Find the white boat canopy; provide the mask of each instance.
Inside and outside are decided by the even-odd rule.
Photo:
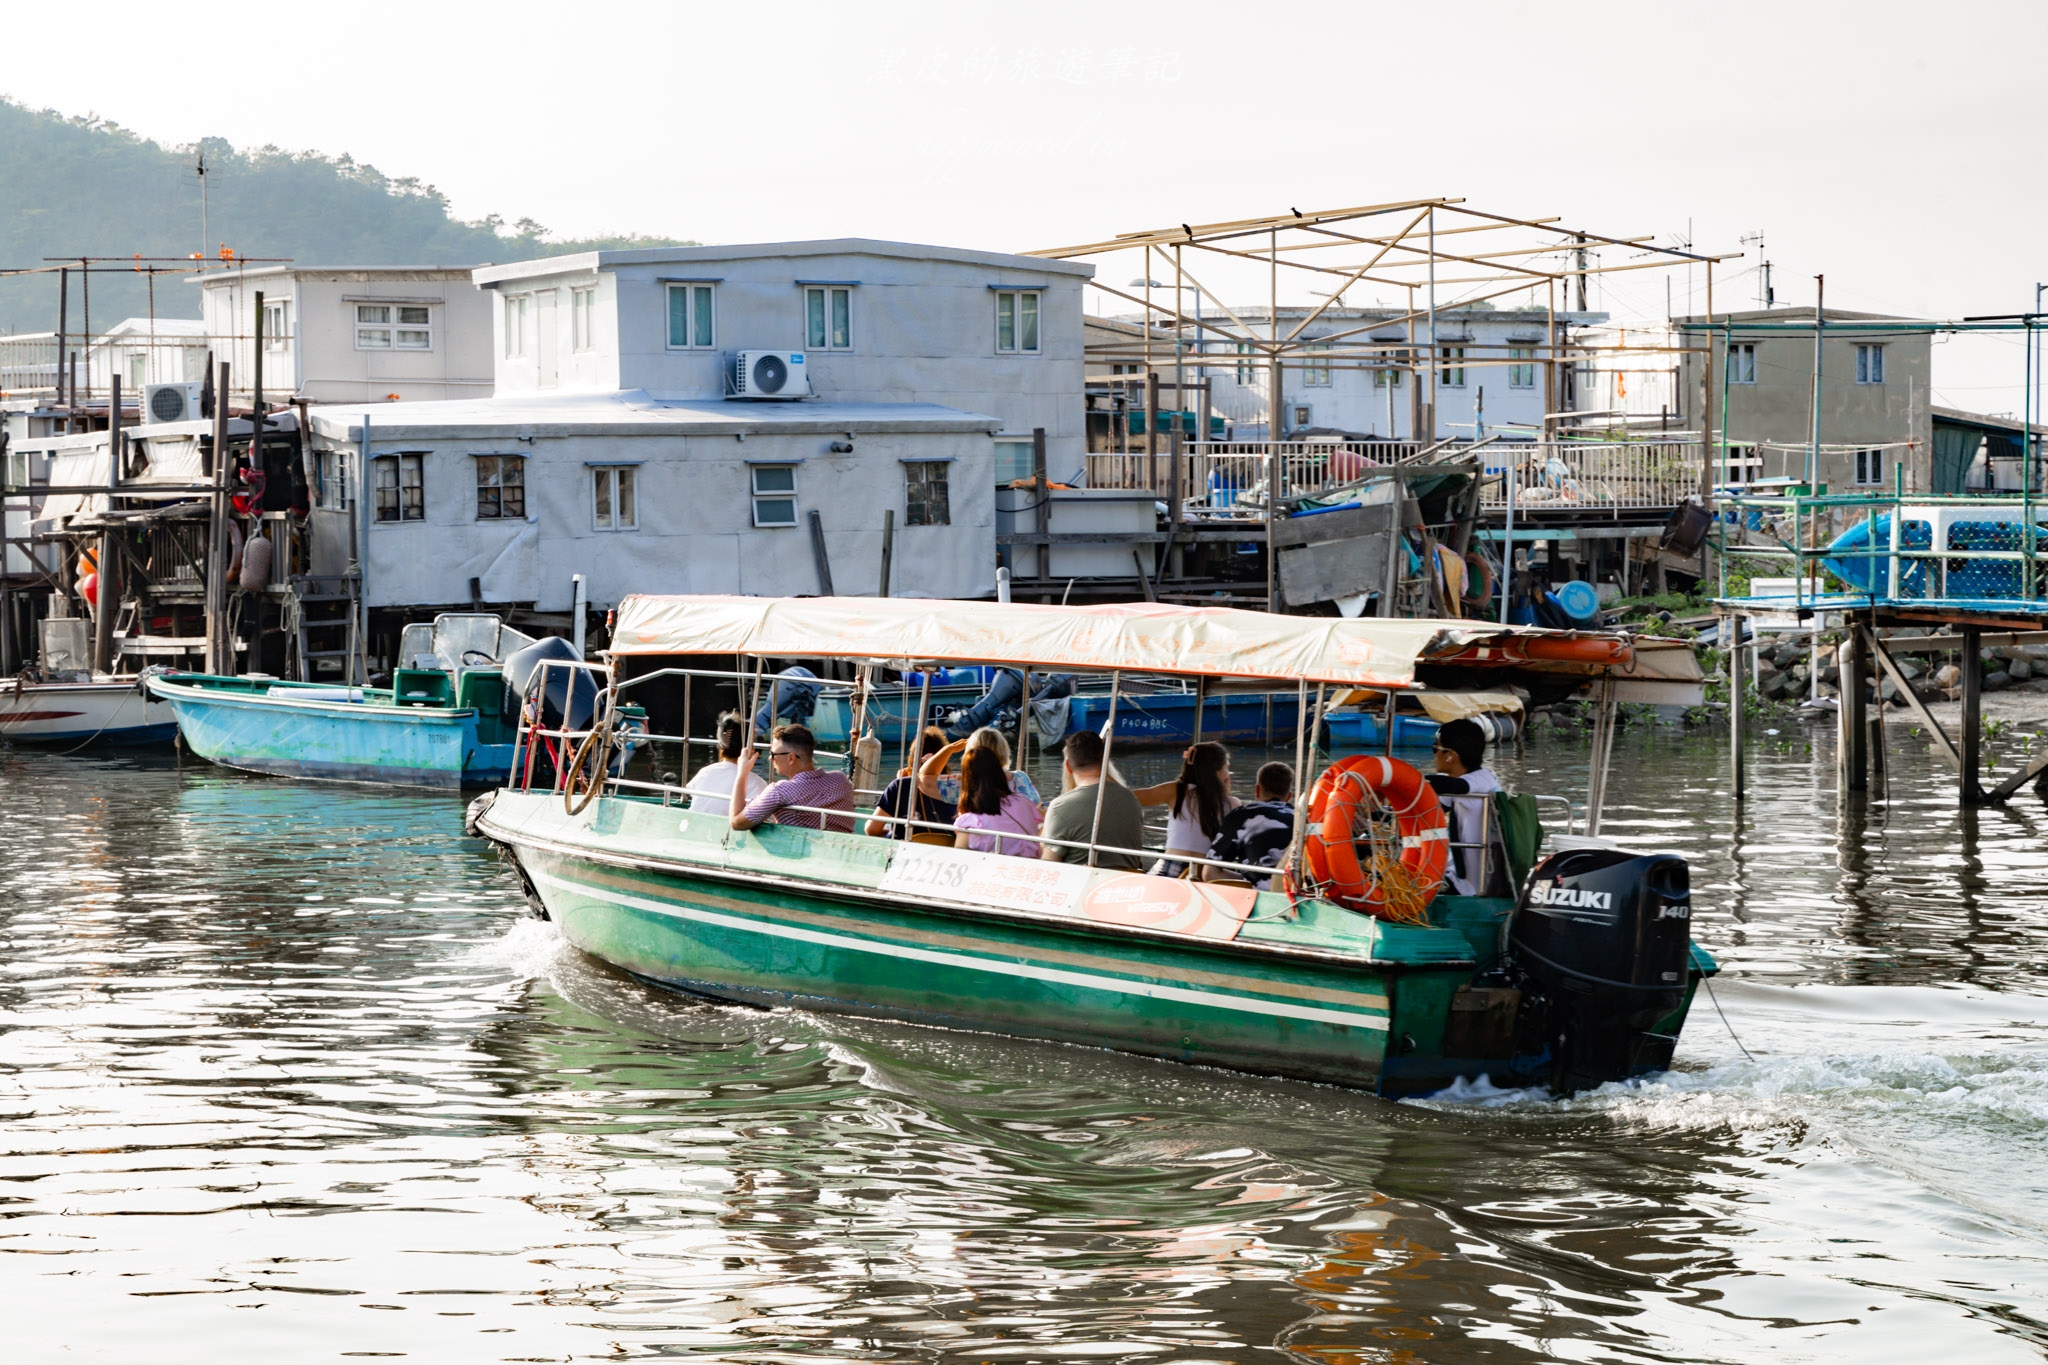
[[[697,654],[1028,665],[1034,668],[1100,670],[1396,688],[1416,688],[1418,665],[1631,679],[1697,693],[1702,674],[1690,643],[1609,632],[1570,632],[1455,620],[1341,619],[1159,604],[1069,606],[895,598],[791,598],[632,595],[619,606],[609,652],[615,656]]]

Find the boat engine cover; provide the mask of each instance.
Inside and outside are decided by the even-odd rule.
[[[583,668],[554,668],[547,670],[542,699],[543,728],[579,730],[587,728],[595,712],[597,688],[593,675]],[[559,637],[546,637],[507,656],[500,667],[506,686],[505,697],[506,719],[515,719],[533,673],[547,662],[581,662],[573,643]]]
[[[1676,855],[1585,849],[1554,854],[1533,871],[1510,925],[1509,956],[1533,989],[1545,1040],[1553,1047],[1554,1083],[1564,1090],[1577,1090],[1668,1066],[1675,1039],[1656,1027],[1683,1005],[1689,985],[1691,908],[1688,864]]]

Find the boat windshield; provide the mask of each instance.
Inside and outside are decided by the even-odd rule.
[[[407,625],[401,635],[399,654],[401,666],[439,668],[453,673],[464,667],[492,666],[502,662],[507,655],[535,642],[535,638],[501,623],[497,616],[485,613],[447,613],[437,616],[433,624],[419,623]]]

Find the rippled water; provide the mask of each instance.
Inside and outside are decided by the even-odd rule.
[[[698,1004],[647,989],[560,946],[485,845],[461,838],[457,800],[304,787],[160,761],[1,753],[0,983],[0,1272],[10,1360],[600,1360],[666,1355],[746,1361],[1031,1360],[1426,1362],[2041,1359],[2048,1336],[2048,817],[2032,796],[2003,811],[1958,813],[1947,781],[1905,736],[1888,800],[1839,818],[1826,745],[1789,722],[1755,752],[1756,797],[1739,823],[1723,793],[1721,746],[1665,733],[1623,736],[1610,832],[1680,849],[1694,861],[1697,933],[1729,966],[1719,996],[1748,1056],[1703,1001],[1667,1078],[1560,1102],[1480,1086],[1415,1104],[999,1038]],[[1578,787],[1584,743],[1552,736],[1499,765],[1527,791]]]

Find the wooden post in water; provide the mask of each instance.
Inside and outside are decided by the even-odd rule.
[[[1730,747],[1730,795],[1739,803],[1745,796],[1744,716],[1745,688],[1741,635],[1742,615],[1732,611],[1723,617],[1725,670],[1727,677]]]
[[[121,448],[121,378],[117,372],[111,376],[107,449],[108,454],[107,499],[99,541],[96,570],[97,580],[93,668],[96,673],[112,672],[114,665],[114,625],[119,606],[119,573],[115,562],[118,551],[118,540],[112,528],[115,494],[119,485]]]
[[[1865,693],[1869,671],[1866,660],[1861,626],[1853,623],[1837,649],[1839,709],[1838,714],[1838,773],[1842,792],[1863,792],[1868,790],[1867,740],[1868,736]],[[1879,706],[1884,705],[1880,691]]]
[[[1960,803],[1964,806],[1983,805],[1984,795],[1980,780],[1982,678],[1983,669],[1980,655],[1982,627],[1965,625],[1960,629],[1963,639],[1961,665],[1961,733],[1959,749],[1961,786]]]

